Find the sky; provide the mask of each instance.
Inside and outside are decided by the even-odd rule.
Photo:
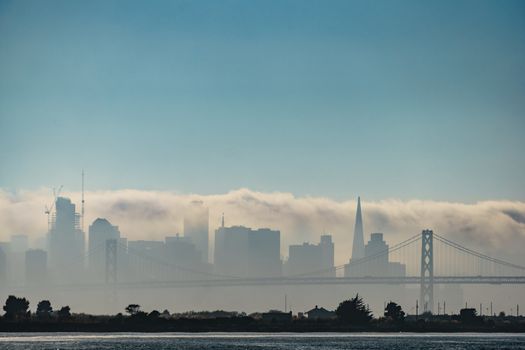
[[[172,1],[25,1],[0,1],[0,187],[6,191],[37,190],[63,184],[67,191],[79,191],[81,169],[85,169],[87,189],[115,191],[129,189],[211,195],[243,188],[263,192],[287,192],[299,197],[316,196],[343,200],[354,199],[359,193],[368,199],[433,200],[472,203],[484,200],[525,201],[525,164],[523,153],[525,146],[525,2],[521,1]]]

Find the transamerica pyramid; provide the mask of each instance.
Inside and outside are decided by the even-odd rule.
[[[355,260],[364,258],[365,254],[364,236],[363,231],[363,226],[361,208],[360,197],[358,197],[358,201],[357,208],[355,223],[354,232],[352,252],[351,260]]]

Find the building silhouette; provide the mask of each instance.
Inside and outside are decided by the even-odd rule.
[[[22,284],[26,281],[24,280],[25,258],[25,252],[28,248],[28,236],[21,234],[11,235],[9,240],[6,244],[5,248],[7,264],[7,273],[10,283],[17,284]]]
[[[128,265],[129,273],[127,279],[137,281],[159,280],[163,278],[165,274],[164,266],[158,262],[162,262],[162,257],[164,253],[165,244],[163,241],[149,240],[136,240],[134,241],[128,241],[127,247],[128,249]]]
[[[363,223],[361,209],[361,204],[360,197],[358,197],[357,209],[356,213],[353,242],[351,259],[355,260],[362,259],[365,255],[364,236]]]
[[[360,197],[358,197],[353,241],[352,256],[349,264],[345,265],[344,274],[347,277],[361,277],[365,276],[386,277],[398,277],[406,275],[406,265],[396,262],[390,262],[388,251],[389,247],[383,238],[383,233],[372,233],[366,247],[364,244],[363,223]]]
[[[159,257],[163,254],[164,242],[156,240],[135,240],[133,241],[128,241],[128,251],[140,256],[155,258]]]
[[[121,273],[125,270],[126,264],[126,239],[122,238],[118,226],[112,225],[106,218],[97,218],[89,227],[88,255],[90,272],[92,277],[99,280],[105,279],[106,254],[107,242],[109,240],[117,240],[117,266]]]
[[[199,201],[194,201],[186,211],[184,217],[184,237],[189,238],[194,243],[196,248],[200,253],[202,261],[205,263],[209,263],[209,209]]]
[[[169,236],[165,237],[165,254],[166,259],[183,266],[189,266],[198,264],[202,262],[202,255],[190,238],[182,236],[177,235],[175,236]]]
[[[134,281],[141,280],[147,281],[162,280],[171,280],[197,278],[203,278],[209,275],[211,271],[210,265],[202,261],[201,253],[190,238],[178,235],[173,236],[167,236],[164,241],[142,240],[128,242],[127,258],[128,266],[128,273],[125,279]]]
[[[79,224],[80,215],[76,213],[75,206],[69,198],[58,197],[55,204],[56,212],[53,218],[51,228],[48,234],[49,248],[49,261],[50,267],[53,271],[57,280],[75,280],[81,278],[81,273],[84,269],[84,253],[85,249],[84,234],[81,230]]]
[[[383,239],[383,233],[372,233],[368,242],[365,247],[365,257],[371,257],[379,255],[365,264],[366,270],[366,275],[371,276],[388,276],[388,254],[381,254],[388,250],[388,246]]]
[[[368,242],[365,247],[365,255],[362,263],[355,265],[350,264],[345,266],[345,276],[356,276],[387,277],[401,277],[406,275],[406,266],[398,262],[389,262],[389,255],[387,252],[389,248],[388,244],[383,240],[383,233],[372,233]]]
[[[25,273],[26,285],[33,286],[43,286],[47,284],[48,280],[47,257],[47,252],[43,250],[39,249],[32,249],[25,252]]]
[[[301,245],[289,245],[289,256],[284,268],[285,274],[289,276],[298,275],[335,277],[334,262],[334,244],[330,235],[321,235],[320,243],[316,244],[304,243]]]
[[[334,319],[337,317],[335,312],[334,311],[330,311],[322,307],[318,307],[317,305],[312,309],[304,313],[307,315],[308,319],[325,319],[323,320],[330,319]]]
[[[210,269],[207,263],[203,262],[201,251],[196,248],[196,246],[190,238],[177,235],[175,236],[171,236],[165,237],[165,242],[163,258],[166,262],[172,266],[170,277],[174,279],[178,279],[203,278],[203,276],[195,272],[209,272]]]
[[[372,276],[379,276],[400,277],[406,275],[406,265],[395,262],[389,262],[389,258],[388,254],[382,254],[390,248],[383,239],[383,233],[372,233],[369,241],[365,247],[365,257],[370,258],[375,257],[365,264],[367,275]]]
[[[215,237],[215,269],[218,273],[227,275],[243,277],[260,277],[281,276],[282,264],[280,258],[280,231],[272,230],[264,228],[255,230],[242,226],[237,226],[227,227],[223,226],[216,230]]]

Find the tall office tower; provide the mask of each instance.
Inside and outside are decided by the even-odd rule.
[[[78,273],[84,270],[84,256],[85,252],[84,233],[80,230],[79,220],[80,216],[75,210],[75,206],[69,198],[58,197],[55,204],[56,212],[53,218],[51,229],[48,235],[49,243],[49,259],[50,267],[56,275],[57,279],[61,281],[76,280],[82,276]]]
[[[215,267],[217,272],[223,274],[232,276],[249,277],[277,276],[281,275],[282,266],[280,258],[280,231],[265,229],[251,230],[253,229],[241,226],[225,227],[223,226],[216,230],[215,237]]]
[[[297,275],[320,276],[335,276],[334,263],[334,245],[330,235],[323,235],[319,244],[304,243],[301,245],[289,245],[289,257],[285,267],[285,273],[290,276]]]
[[[348,265],[345,266],[345,277],[355,276],[395,277],[401,277],[406,275],[406,265],[396,262],[390,262],[388,251],[389,247],[383,238],[383,233],[372,233],[370,239],[365,247],[365,256],[367,260],[352,266],[352,262]]]
[[[11,235],[9,243],[9,248],[7,252],[8,268],[8,274],[12,283],[19,284],[24,284],[25,253],[28,248],[28,239],[27,235]]]
[[[322,276],[331,276],[335,277],[335,270],[333,269],[334,265],[334,244],[332,240],[332,236],[326,234],[321,236],[319,245],[321,249],[321,264],[323,271]]]
[[[36,287],[36,288],[44,286],[48,282],[47,269],[47,255],[46,251],[38,249],[28,250],[25,253],[25,271],[26,285]]]
[[[106,218],[98,218],[89,226],[89,236],[88,249],[89,265],[90,271],[96,279],[102,280],[105,278],[106,248],[107,240],[115,239],[118,243],[120,240],[120,234],[118,226],[113,226]],[[117,263],[122,254],[124,249],[121,245],[117,245]]]
[[[388,254],[381,254],[388,250],[389,247],[383,239],[383,233],[372,233],[369,241],[365,247],[365,256],[372,259],[365,263],[366,267],[367,275],[372,276],[388,276],[388,270],[389,258]],[[374,258],[371,257],[377,256]]]
[[[169,277],[176,280],[179,279],[202,279],[207,277],[208,264],[206,264],[202,261],[202,257],[200,251],[196,249],[195,244],[187,237],[179,236],[178,234],[174,236],[165,237],[165,244],[163,258],[169,265],[173,266]]]
[[[352,257],[351,255],[352,260],[357,260],[363,258],[365,255],[365,250],[364,239],[363,226],[360,197],[358,197],[358,201],[357,208],[355,223],[354,232],[352,252]]]
[[[209,210],[201,201],[193,201],[187,210],[184,217],[184,236],[190,238],[195,245],[197,249],[201,254],[203,262],[208,263],[209,259]]]

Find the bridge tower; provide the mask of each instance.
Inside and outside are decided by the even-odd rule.
[[[106,283],[116,283],[117,279],[117,239],[107,239],[106,242],[106,246],[105,277]]]
[[[423,312],[433,312],[433,298],[434,282],[433,259],[433,230],[422,230],[421,270],[420,289],[420,304],[423,308]]]

